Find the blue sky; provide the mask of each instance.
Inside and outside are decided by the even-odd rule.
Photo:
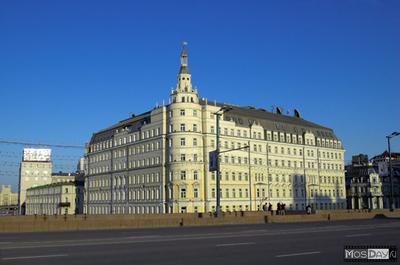
[[[189,65],[194,82],[201,96],[214,100],[269,109],[273,106],[282,106],[285,110],[299,109],[304,118],[332,128],[343,141],[347,160],[355,153],[377,154],[386,148],[385,135],[400,128],[400,112],[398,104],[400,96],[400,1],[359,0],[337,1],[301,0],[283,1],[2,1],[0,7],[0,139],[63,144],[82,144],[89,140],[92,133],[125,118],[131,113],[140,113],[167,99],[171,88],[175,86],[182,41],[188,41]],[[0,145],[0,183],[17,184],[15,174],[4,173],[16,171],[18,167],[4,166],[4,162],[17,163],[22,146]],[[56,158],[70,157],[67,162],[71,169],[81,151],[60,149],[54,151]],[[400,138],[393,141],[393,149],[400,151]]]

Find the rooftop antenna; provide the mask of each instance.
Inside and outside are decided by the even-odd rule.
[[[300,118],[301,117],[300,112],[296,109],[294,109],[294,116],[298,118]]]

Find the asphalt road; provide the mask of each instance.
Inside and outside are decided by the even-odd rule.
[[[95,265],[134,264],[146,265],[155,264],[167,265],[172,264],[286,264],[351,264],[343,260],[344,245],[396,245],[400,249],[400,219],[375,219],[371,220],[278,224],[246,225],[203,227],[193,227],[129,230],[66,232],[34,233],[10,233],[0,234],[0,264],[38,264],[42,265],[49,264],[91,264]]]

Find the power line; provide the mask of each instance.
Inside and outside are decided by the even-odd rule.
[[[54,144],[36,143],[26,142],[12,141],[4,140],[0,140],[0,144],[6,144],[23,145],[35,146],[50,147],[67,148],[76,148],[83,149],[84,147],[85,146],[75,145],[70,145]]]

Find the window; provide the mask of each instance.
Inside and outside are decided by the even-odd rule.
[[[186,180],[186,171],[181,171],[180,176],[181,174],[181,180]]]
[[[185,154],[181,154],[181,161],[186,161],[186,157]]]
[[[196,180],[198,180],[198,171],[194,171],[193,175],[193,179]]]
[[[185,138],[181,138],[180,141],[181,146],[185,146],[185,141],[186,143]]]
[[[197,110],[193,110],[193,116],[197,117]]]
[[[213,188],[211,194],[213,199],[214,197],[215,199],[216,194],[215,193],[215,188]]]
[[[197,132],[197,124],[193,124],[193,132]]]
[[[181,131],[185,131],[185,124],[180,124],[180,129]]]
[[[193,195],[194,193],[194,198],[198,198],[199,197],[198,194],[198,188],[194,188],[194,192]]]
[[[215,132],[215,130],[214,126],[211,126],[210,128],[210,132],[213,133]]]
[[[180,196],[181,194],[181,198],[186,198],[186,190],[187,189],[183,188],[181,190]]]

